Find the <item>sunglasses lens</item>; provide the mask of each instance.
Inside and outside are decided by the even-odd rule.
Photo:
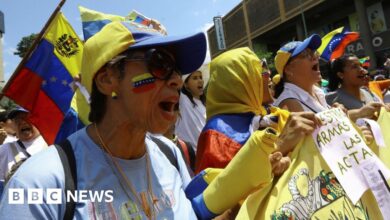
[[[161,79],[168,79],[172,75],[174,68],[175,64],[174,62],[169,55],[161,51],[155,50],[153,50],[148,60],[148,66],[151,72],[156,78]]]
[[[268,67],[267,63],[265,59],[263,59],[262,62],[262,67],[263,69],[267,69],[268,71]]]

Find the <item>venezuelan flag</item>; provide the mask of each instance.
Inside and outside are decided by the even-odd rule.
[[[8,97],[12,99],[17,103],[30,111],[30,121],[37,127],[48,144],[53,144],[60,129],[64,128],[66,134],[70,134],[84,125],[80,124],[76,112],[71,113],[70,104],[74,93],[70,85],[73,81],[73,77],[80,73],[83,45],[75,32],[62,13],[60,11],[50,24],[43,37],[26,63],[10,82],[4,93]]]
[[[217,115],[208,120],[199,137],[198,142],[196,168],[195,173],[198,173],[205,169],[210,167],[217,168],[224,168],[241,148],[241,147],[251,135],[250,127],[254,114],[252,113],[242,113],[240,114],[223,114]]]
[[[346,46],[352,42],[358,40],[360,36],[359,33],[355,32],[349,32],[343,27],[341,27],[335,30],[334,30],[326,35],[322,38],[322,43],[318,51],[321,55],[322,58],[328,61],[339,57],[343,55],[345,50]]]
[[[250,112],[245,113],[223,114],[217,114],[209,119],[200,134],[198,141],[196,159],[195,173],[198,173],[207,168],[225,168],[232,159],[248,140],[253,132],[251,127],[255,114]],[[279,133],[286,122],[289,115],[287,111],[271,106],[272,107],[266,106],[267,111],[262,121],[266,124],[260,123],[259,127],[274,127]]]
[[[148,18],[143,15],[135,10],[134,10],[128,15],[128,19],[131,21],[148,26],[150,25],[151,19]]]
[[[366,68],[370,67],[370,57],[368,56],[362,58],[360,58],[359,61],[362,65],[364,67],[368,67]]]
[[[144,26],[150,26],[151,20],[140,13],[134,10],[126,17],[117,15],[107,14],[89,9],[86,8],[79,5],[79,9],[82,21],[84,40],[88,39],[99,31],[107,24],[113,21],[125,21],[137,26],[143,25]]]

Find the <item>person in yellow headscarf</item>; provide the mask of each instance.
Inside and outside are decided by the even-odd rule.
[[[262,69],[261,62],[257,56],[248,48],[238,48],[224,53],[213,60],[210,64],[210,77],[206,101],[207,122],[199,138],[198,142],[196,162],[196,174],[207,167],[224,168],[250,136],[252,132],[258,129],[263,123],[272,124],[278,131],[285,122],[288,116],[287,111],[280,110],[273,107],[263,106],[263,103],[269,103],[272,98],[268,90],[269,74],[262,76]],[[262,117],[268,113],[272,113],[270,116]]]
[[[269,71],[262,69],[262,65],[256,55],[248,48],[239,48],[225,52],[211,62],[211,75],[208,88],[206,109],[208,120],[199,140],[198,147],[198,169],[204,167],[217,167],[225,169],[208,168],[202,171],[194,178],[185,190],[187,198],[191,200],[194,209],[199,219],[210,219],[232,208],[252,192],[261,188],[272,181],[272,177],[281,175],[290,165],[289,153],[303,136],[311,133],[318,124],[314,114],[306,112],[289,114],[287,111],[265,105],[272,100],[268,90],[269,76]],[[244,161],[246,166],[240,166]]]

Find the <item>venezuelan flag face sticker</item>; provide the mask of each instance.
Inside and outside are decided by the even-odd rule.
[[[135,93],[141,93],[149,91],[155,88],[155,84],[156,78],[152,75],[149,73],[143,73],[145,74],[138,75],[133,78],[132,77],[133,91]]]

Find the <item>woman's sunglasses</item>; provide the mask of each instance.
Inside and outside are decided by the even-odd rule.
[[[270,76],[270,70],[269,70],[267,62],[265,58],[263,58],[262,60],[261,58],[262,66],[262,76],[266,77]]]
[[[158,49],[153,48],[146,51],[144,57],[142,58],[132,57],[131,55],[127,56],[126,60],[133,61],[145,61],[146,64],[148,69],[153,76],[158,79],[165,80],[171,78],[172,74],[176,71],[181,77],[181,73],[178,69],[175,62],[170,55],[166,52]]]

